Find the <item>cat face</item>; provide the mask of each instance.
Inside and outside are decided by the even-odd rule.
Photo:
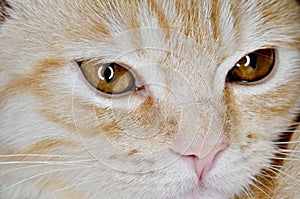
[[[276,144],[281,134],[289,128],[299,108],[300,85],[299,54],[299,7],[295,1],[134,1],[127,2],[90,0],[86,1],[35,1],[25,0],[21,2],[10,1],[9,16],[1,26],[1,93],[1,163],[2,176],[0,197],[8,198],[26,196],[53,198],[117,198],[121,197],[172,198],[231,198],[241,195],[254,186],[266,195],[273,194],[259,182],[259,176],[272,175],[272,161],[280,150]]]

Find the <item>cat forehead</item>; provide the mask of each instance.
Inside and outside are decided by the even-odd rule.
[[[12,0],[11,5],[18,14],[16,18],[20,21],[19,26],[24,26],[25,33],[29,27],[29,34],[35,31],[44,38],[54,44],[72,44],[70,49],[74,51],[82,49],[83,56],[97,56],[96,54],[109,57],[112,55],[144,49],[152,49],[146,53],[154,58],[159,54],[169,55],[170,53],[188,55],[190,59],[200,57],[204,60],[212,58],[219,62],[238,51],[247,52],[263,47],[289,45],[294,45],[299,42],[299,26],[298,19],[299,15],[297,2],[292,0],[280,1],[265,1],[261,0],[247,1],[231,1],[213,0],[201,1],[189,0],[185,1],[149,0],[117,1],[90,0],[86,1],[79,0],[73,1],[60,1],[56,0],[50,1],[41,0],[37,1],[27,0],[20,2]],[[153,49],[164,51],[154,53]],[[296,28],[286,28],[287,26]]]
[[[295,1],[220,1],[216,0],[208,1],[168,1],[142,0],[140,1],[90,1],[88,6],[82,6],[80,12],[84,14],[84,24],[80,24],[80,27],[69,31],[68,35],[70,39],[76,41],[83,38],[89,40],[95,40],[99,41],[96,48],[100,48],[101,54],[111,56],[111,54],[121,56],[137,51],[145,53],[145,48],[147,56],[142,58],[145,60],[162,56],[167,56],[171,54],[182,56],[188,56],[188,59],[195,59],[195,62],[199,62],[200,57],[202,62],[212,61],[221,63],[225,58],[230,56],[237,52],[245,53],[253,51],[259,48],[287,45],[295,45],[295,42],[299,42],[295,36],[298,34],[295,30],[299,30],[299,24],[297,20]],[[288,25],[296,28],[294,30],[286,28],[287,23]],[[140,52],[139,56],[144,54]]]

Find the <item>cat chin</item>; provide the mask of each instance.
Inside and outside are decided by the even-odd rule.
[[[196,191],[193,191],[184,195],[177,197],[174,198],[183,199],[181,198],[190,199],[200,199],[198,198],[205,199],[227,199],[231,198],[231,196],[226,194],[219,194],[215,192],[207,190],[208,191],[202,192],[198,190],[194,190]]]
[[[200,184],[198,184],[198,185],[191,189],[191,190],[183,192],[175,196],[169,197],[166,198],[174,198],[183,199],[181,198],[188,199],[200,199],[198,198],[205,199],[227,199],[235,197],[233,196],[235,195],[231,192],[219,192],[212,188],[209,188],[204,186]]]

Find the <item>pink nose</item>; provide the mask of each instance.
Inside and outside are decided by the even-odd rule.
[[[197,152],[196,151],[198,150],[193,150],[193,148],[189,148],[189,150],[182,156],[192,157],[194,161],[194,163],[195,171],[199,179],[202,180],[203,176],[205,176],[211,169],[215,160],[216,155],[221,151],[227,148],[228,147],[228,143],[226,142],[220,142],[213,146],[213,147],[205,156],[201,157],[200,158]]]
[[[174,152],[186,158],[193,159],[195,172],[201,181],[205,175],[211,170],[216,159],[217,154],[229,146],[229,140],[226,134],[226,129],[220,131],[214,130],[216,131],[208,131],[205,133],[201,132],[193,134],[191,133],[187,133],[184,130],[183,133],[179,133],[172,143],[171,148]]]

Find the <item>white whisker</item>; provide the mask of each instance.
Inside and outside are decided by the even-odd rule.
[[[271,168],[275,168],[280,169],[282,168],[282,165],[278,165],[274,164],[276,165],[271,165],[270,169]]]
[[[262,172],[257,176],[266,180],[271,179],[277,177],[275,176],[271,176],[270,174],[266,174]]]
[[[257,178],[253,178],[251,179],[258,183],[264,187],[269,191],[272,192],[271,188],[270,188],[264,184],[259,180]],[[264,179],[266,179],[265,177]]]
[[[23,183],[27,181],[35,178],[38,177],[52,173],[57,172],[72,170],[77,169],[87,168],[92,167],[91,164],[90,166],[82,167],[74,167],[70,168],[62,169],[53,170],[40,173],[29,177],[25,179],[11,185],[1,190],[0,189],[0,193],[15,187],[16,186]]]
[[[43,196],[40,198],[45,198],[49,197],[49,196],[59,192],[64,191],[68,189],[69,189],[80,186],[81,185],[88,183],[92,183],[96,181],[99,181],[99,179],[94,179],[96,180],[91,180],[78,183],[72,185],[68,185],[62,188],[58,189]]]
[[[250,199],[254,199],[253,196],[247,189],[243,188],[242,190],[244,194],[245,193],[246,196]]]
[[[277,141],[279,142],[272,142],[270,143],[279,144],[296,144],[300,143],[300,140],[298,140],[296,141],[281,142]]]
[[[30,166],[26,166],[12,169],[3,171],[0,172],[0,175],[3,174],[10,172],[17,171],[21,169],[23,170],[24,169],[33,168],[45,166],[46,165],[32,165]]]
[[[39,165],[33,164],[35,165],[20,167],[16,168],[2,171],[1,170],[0,175],[3,174],[10,172],[21,170],[31,168],[35,168],[47,166],[52,166],[50,165],[54,166],[58,166],[56,165],[63,166],[70,166],[70,164],[37,164]]]
[[[291,153],[293,152],[297,152],[300,153],[300,150],[296,150],[284,149],[280,149],[279,151]]]
[[[300,155],[292,154],[294,153],[282,152],[277,152],[276,154],[284,155],[288,157],[298,157],[298,160],[300,160]]]
[[[274,178],[276,178],[280,177],[280,179],[281,179],[287,184],[290,186],[290,182],[287,181],[281,173],[278,173],[272,170],[272,167],[275,166],[281,169],[282,168],[277,165],[273,165],[267,170],[273,173],[274,174],[275,174]]]
[[[270,169],[272,169],[280,173],[281,173],[286,176],[290,178],[296,180],[294,181],[300,182],[300,179],[298,179],[284,172],[279,169],[277,169],[277,168],[272,166]]]
[[[45,154],[44,154],[11,154],[7,155],[0,155],[0,157],[4,158],[7,157],[74,157],[78,158],[78,156],[62,155]]]
[[[270,159],[280,160],[284,160],[295,161],[299,160],[299,158],[294,158],[284,157],[280,158],[282,157],[266,157]]]
[[[64,165],[75,164],[89,162],[95,162],[98,160],[92,159],[86,159],[88,160],[83,160],[67,161],[25,161],[27,160],[21,161],[14,161],[0,162],[0,165],[4,165],[19,164],[45,164],[49,165],[53,164]]]
[[[266,179],[267,178],[273,178],[276,176],[273,176],[265,172],[262,172],[257,176],[262,177]]]
[[[272,199],[272,197],[259,187],[257,185],[253,184],[253,186],[259,190],[264,194],[266,195],[264,196],[266,196],[271,199]]]

